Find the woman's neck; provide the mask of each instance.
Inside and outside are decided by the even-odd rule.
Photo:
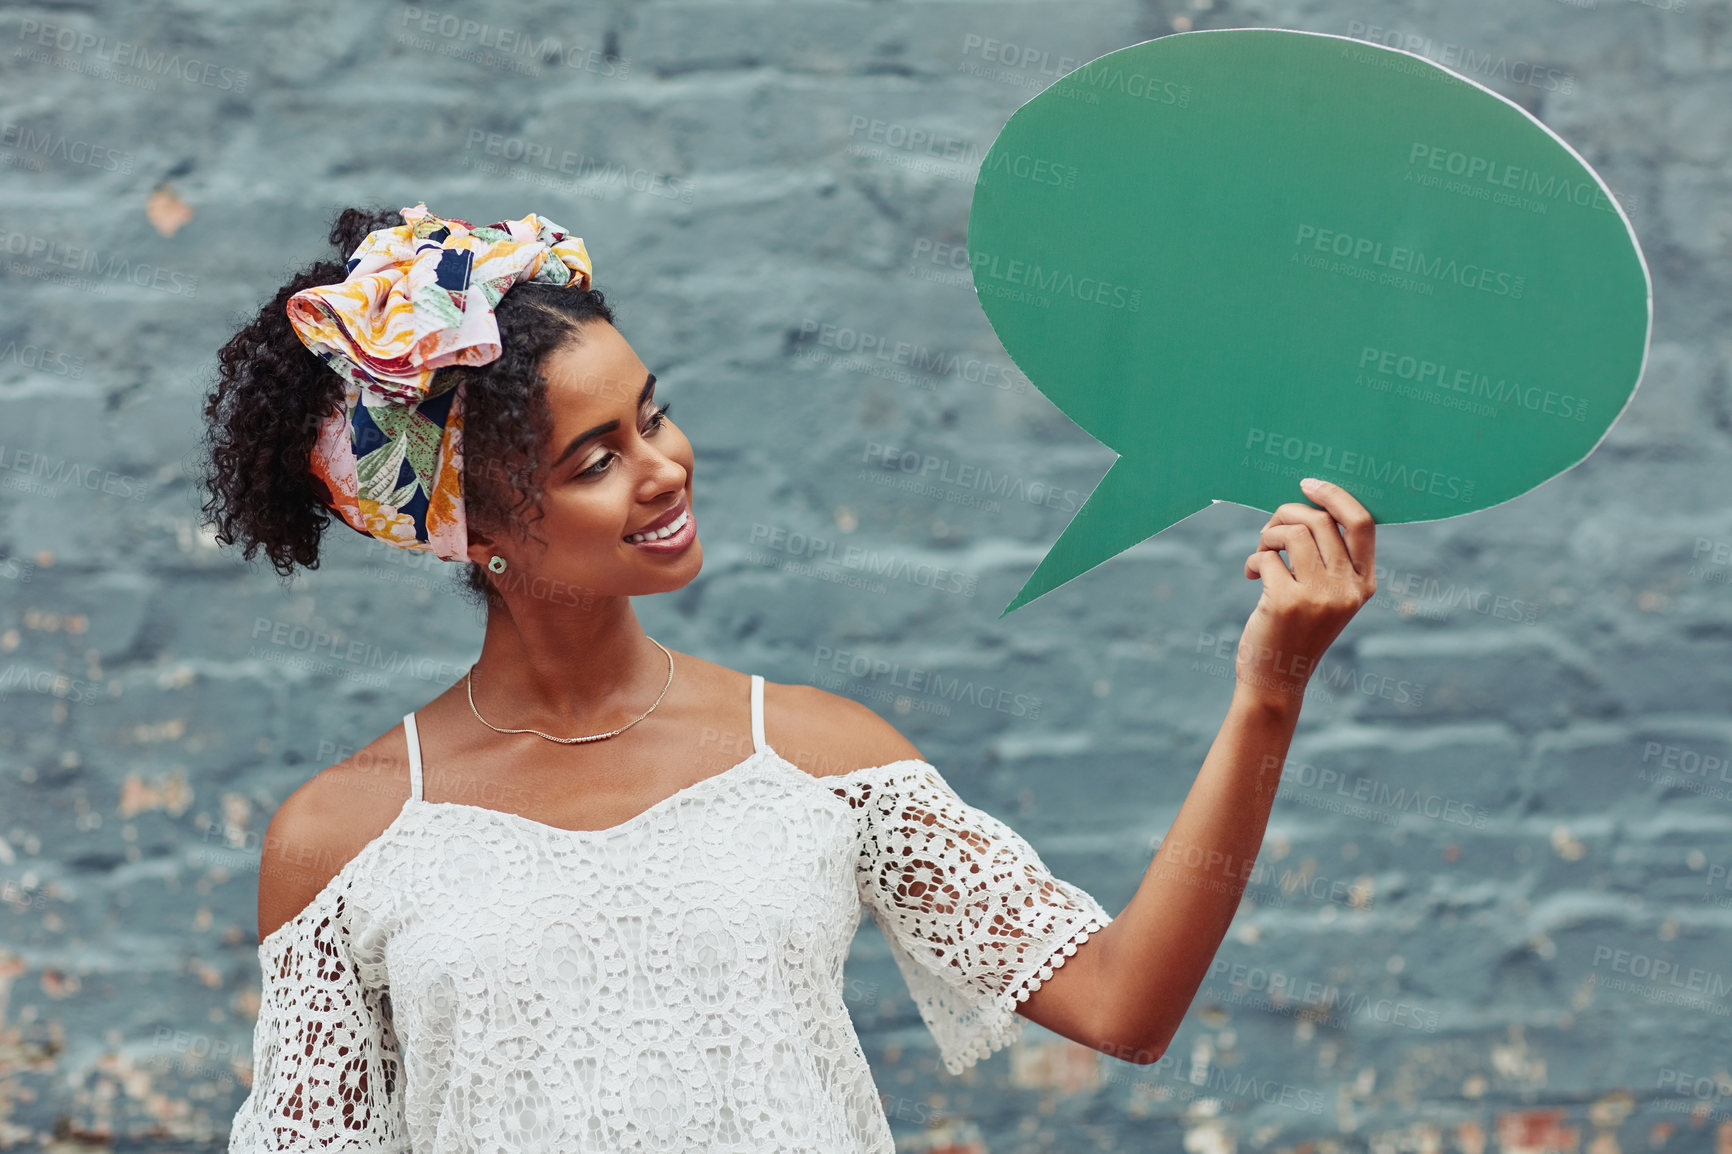
[[[475,705],[486,721],[501,728],[534,728],[565,737],[601,733],[623,726],[641,715],[669,684],[669,657],[644,633],[628,597],[610,597],[582,610],[542,605],[529,621],[514,615],[508,607],[492,606],[472,684]]]

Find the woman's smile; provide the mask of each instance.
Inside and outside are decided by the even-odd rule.
[[[691,514],[691,501],[682,495],[679,503],[638,532],[625,535],[625,543],[650,553],[684,553],[690,544],[698,538],[698,524]]]
[[[656,530],[632,535],[625,538],[627,543],[649,552],[671,554],[684,551],[696,538],[695,519],[689,507],[682,500],[682,508],[672,521]]]

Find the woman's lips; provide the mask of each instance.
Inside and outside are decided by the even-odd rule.
[[[671,523],[680,527],[668,536],[657,539],[635,540],[627,539],[626,543],[642,550],[660,553],[680,553],[695,540],[695,519],[689,506]]]
[[[652,533],[662,530],[677,520],[679,516],[689,508],[689,500],[683,496],[672,507],[652,520],[642,529],[626,536],[628,539],[638,533]]]

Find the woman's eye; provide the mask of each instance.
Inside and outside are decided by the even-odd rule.
[[[650,419],[646,433],[652,433],[666,424],[667,420],[666,414],[671,410],[671,400],[658,407]],[[608,452],[593,465],[578,473],[576,477],[587,477],[600,475],[617,455]]]

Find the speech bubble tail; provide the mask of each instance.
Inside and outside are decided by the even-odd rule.
[[[1165,459],[1153,467],[1136,468],[1125,455],[1119,457],[1010,603],[1000,612],[999,619],[1021,606],[1070,581],[1156,533],[1211,505],[1211,499],[1175,482],[1173,464]]]

